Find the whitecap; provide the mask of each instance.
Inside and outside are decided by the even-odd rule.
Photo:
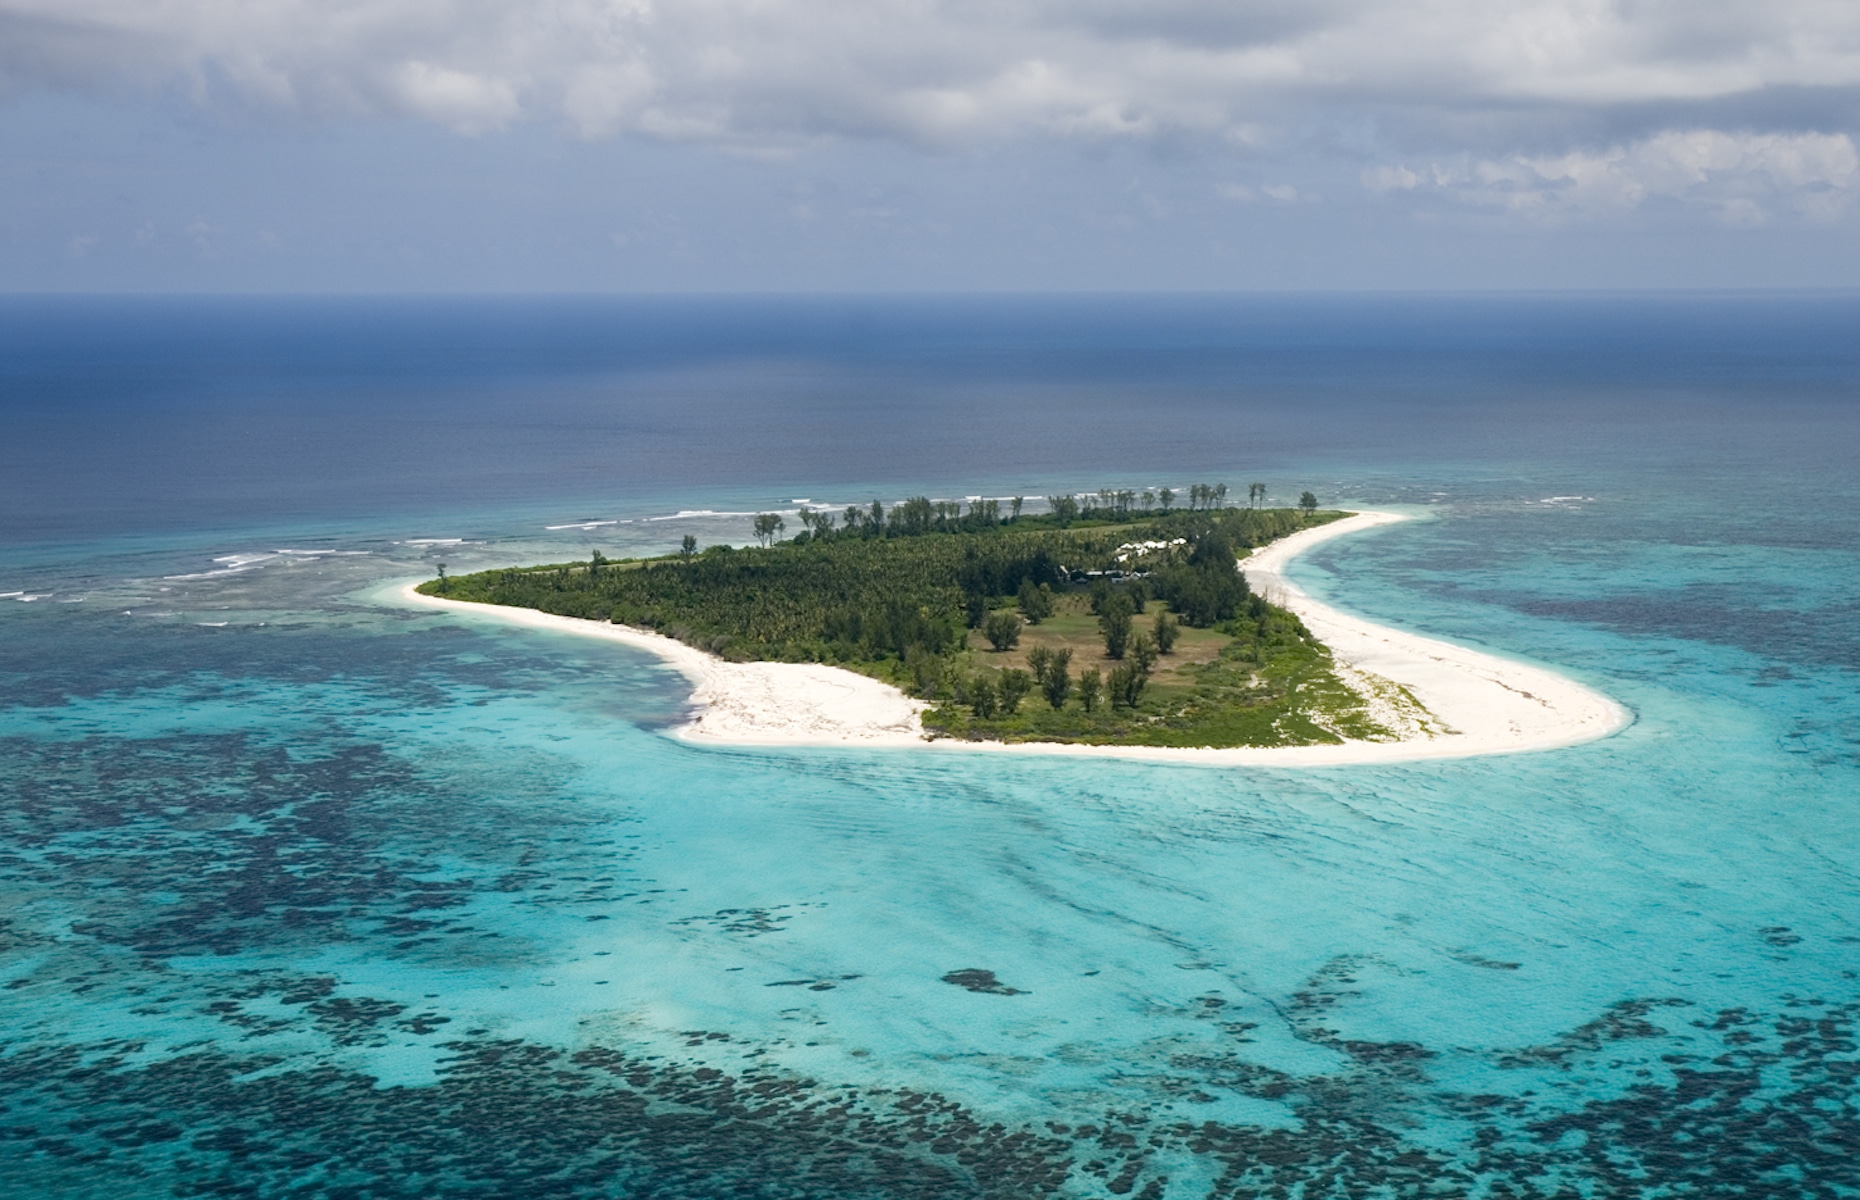
[[[164,576],[168,580],[183,581],[218,577],[247,571],[279,557],[278,552],[235,554],[215,557],[211,561],[227,565],[202,572]]]
[[[163,576],[165,580],[184,581],[212,578],[245,572],[279,559],[314,559],[333,556],[369,556],[371,551],[351,550],[280,548],[269,552],[248,552],[215,557],[211,561],[224,565],[207,571]]]
[[[422,539],[409,539],[399,543],[410,546],[431,545],[455,545],[464,544],[465,538],[424,538]]]
[[[547,530],[554,531],[574,529],[579,530],[590,530],[598,527],[618,524],[618,520],[591,520],[583,522],[545,526]]]
[[[746,511],[741,512],[731,511],[703,510],[682,510],[668,516],[652,517],[644,518],[646,522],[664,521],[680,519],[708,517],[752,517],[760,514],[756,512]]]
[[[195,622],[195,626],[211,628],[224,628],[230,623],[222,620],[221,622]]]
[[[24,595],[24,591],[16,590],[14,591],[0,592],[0,598],[10,598]]]

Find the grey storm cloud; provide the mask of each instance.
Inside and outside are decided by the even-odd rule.
[[[317,120],[412,116],[476,136],[524,122],[551,122],[575,138],[647,137],[763,154],[794,154],[823,139],[879,139],[939,150],[1020,139],[1208,144],[1242,154],[1354,156],[1369,193],[1475,204],[1546,220],[1617,211],[1655,195],[1694,200],[1745,224],[1785,210],[1815,221],[1840,215],[1857,186],[1851,133],[1860,89],[1860,5],[1847,0],[1229,0],[527,0],[0,0],[0,87],[86,91],[175,90],[202,106]]]

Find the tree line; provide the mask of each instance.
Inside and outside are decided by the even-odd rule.
[[[1047,514],[1024,514],[1025,496],[1011,497],[1004,515],[1001,500],[980,498],[967,502],[930,499],[919,495],[887,509],[879,500],[833,512],[802,505],[797,515],[802,528],[795,541],[921,536],[930,533],[979,532],[998,525],[1034,521],[1066,527],[1079,522],[1123,522],[1166,516],[1178,511],[1178,501],[1186,500],[1188,512],[1223,510],[1227,507],[1228,485],[1196,483],[1180,494],[1168,486],[1157,489],[1100,489],[1094,493],[1047,495]],[[779,540],[787,525],[781,513],[756,513],[751,528],[757,542],[766,547]],[[1248,487],[1248,509],[1259,508],[1266,500],[1267,484],[1255,482]],[[1300,508],[1308,515],[1316,510],[1317,498],[1307,490],[1301,498]]]

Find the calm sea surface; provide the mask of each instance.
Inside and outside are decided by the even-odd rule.
[[[0,1180],[8,1197],[1593,1197],[1860,1196],[1860,297],[1703,297],[515,301],[0,299]],[[684,535],[743,542],[759,509],[1206,482],[1406,509],[1423,519],[1323,546],[1293,572],[1311,590],[1371,618],[1556,667],[1617,697],[1637,719],[1613,739],[1552,753],[1379,768],[1228,770],[948,754],[696,749],[665,737],[687,702],[680,679],[628,649],[394,606],[392,587],[436,570],[669,550]]]

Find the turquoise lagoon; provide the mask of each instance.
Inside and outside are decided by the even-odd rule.
[[[1860,494],[1850,475],[1858,370],[1822,340],[1805,381],[1752,343],[1709,371],[1673,348],[1622,356],[1616,309],[1483,351],[1476,371],[1426,338],[1354,313],[1362,363],[1259,364],[1226,403],[1304,389],[1319,427],[1350,425],[1351,387],[1432,426],[1434,437],[1375,446],[1283,432],[1178,479],[1161,464],[1184,451],[1172,432],[1082,454],[1105,456],[1089,478],[1044,461],[1011,479],[991,446],[948,468],[886,475],[881,455],[776,483],[737,473],[351,509],[354,491],[312,477],[230,484],[224,507],[113,532],[136,493],[80,519],[47,511],[0,556],[0,1160],[10,1195],[73,1196],[1848,1196],[1860,1193]],[[1393,766],[1242,770],[958,753],[696,748],[667,736],[687,702],[682,680],[621,647],[393,603],[393,585],[450,568],[661,550],[684,533],[746,541],[733,514],[788,504],[1261,477],[1422,518],[1321,546],[1293,574],[1329,602],[1377,620],[1553,666],[1617,697],[1635,721],[1613,738],[1556,752]],[[924,358],[952,355],[1031,408],[1072,378],[1043,359],[975,368],[948,333]],[[475,422],[533,428],[511,390],[562,388],[531,371],[476,402]],[[790,349],[784,370],[843,380],[859,339]],[[886,360],[899,388],[961,400],[974,378]],[[1155,383],[1155,403],[1211,412],[1221,389],[1200,377]],[[723,407],[716,354],[663,379]],[[44,454],[60,454],[59,417],[18,418]]]

